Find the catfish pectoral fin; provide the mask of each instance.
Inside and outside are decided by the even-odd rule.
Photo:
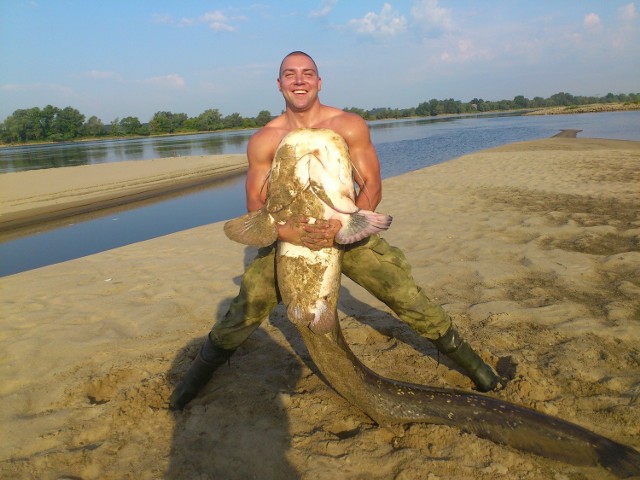
[[[390,227],[392,220],[391,216],[366,210],[361,210],[348,216],[348,220],[337,233],[335,239],[337,243],[344,244],[354,243],[369,236],[386,230]]]
[[[314,317],[308,325],[310,330],[315,333],[321,335],[328,333],[332,331],[337,320],[337,313],[336,309],[331,307],[325,299],[320,299],[316,301],[315,308]]]
[[[278,233],[275,221],[272,216],[262,209],[228,221],[224,226],[224,231],[228,238],[242,244],[259,247],[269,246],[277,240]]]
[[[305,324],[314,334],[323,335],[332,331],[337,321],[337,312],[334,308],[330,306],[326,299],[318,299],[312,309],[297,302],[292,302],[287,308],[287,314],[290,320],[301,329]]]

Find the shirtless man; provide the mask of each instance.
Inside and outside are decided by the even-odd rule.
[[[314,60],[304,52],[296,51],[287,55],[282,61],[277,82],[285,101],[286,111],[254,134],[248,144],[247,153],[249,165],[246,181],[246,199],[248,212],[259,210],[267,201],[265,185],[277,147],[284,135],[297,128],[325,128],[333,130],[345,139],[354,168],[360,174],[356,181],[359,187],[355,204],[361,208],[373,211],[381,201],[382,191],[379,162],[366,122],[357,115],[321,104],[318,95],[323,85]],[[485,392],[495,389],[499,380],[493,369],[484,362],[460,336],[447,313],[440,306],[434,305],[416,284],[411,274],[411,268],[402,252],[375,234],[355,244],[345,247],[342,272],[389,306],[398,317],[427,339],[465,371],[474,382],[478,390]],[[208,382],[215,370],[227,361],[234,352],[271,312],[279,302],[275,278],[275,247],[271,246],[260,249],[257,256],[244,273],[239,294],[232,302],[225,316],[215,323],[195,360],[170,398],[170,409],[182,410]],[[317,250],[333,245],[335,235],[341,226],[339,221],[326,221],[310,224],[303,218],[295,218],[278,227],[278,239]]]

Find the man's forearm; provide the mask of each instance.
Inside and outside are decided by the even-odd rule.
[[[365,187],[359,191],[356,197],[355,203],[357,207],[361,209],[374,211],[376,209],[382,198],[381,189],[377,189],[374,191]]]

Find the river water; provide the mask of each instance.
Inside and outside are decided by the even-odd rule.
[[[60,262],[237,216],[245,213],[244,176],[236,178],[180,194],[71,218],[56,225],[44,225],[41,230],[27,230],[22,237],[0,241],[0,277]],[[640,111],[547,116],[487,115],[372,122],[370,126],[372,139],[380,158],[382,177],[387,178],[446,161],[468,153],[509,143],[551,137],[563,129],[583,130],[577,136],[640,141]],[[178,156],[243,153],[253,131],[240,131],[169,137],[104,141],[0,149],[0,173],[43,168]]]

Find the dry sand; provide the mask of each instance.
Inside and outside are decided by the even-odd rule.
[[[226,309],[252,250],[226,240],[220,224],[214,224],[0,279],[1,422],[0,477],[46,479],[513,479],[614,479],[604,468],[577,467],[527,454],[446,427],[420,424],[394,429],[381,428],[337,395],[317,376],[298,334],[279,307],[183,413],[174,414],[165,409],[172,386],[184,373],[214,318]],[[385,199],[379,210],[394,215],[394,224],[384,237],[407,252],[418,282],[453,315],[455,323],[485,358],[510,380],[505,389],[492,395],[559,416],[640,450],[640,142],[557,138],[502,146],[384,181]],[[408,381],[471,389],[471,382],[442,358],[439,365],[433,348],[391,315],[386,307],[349,281],[343,283],[340,318],[354,352],[379,373]],[[75,191],[75,176],[66,175],[67,192]]]

